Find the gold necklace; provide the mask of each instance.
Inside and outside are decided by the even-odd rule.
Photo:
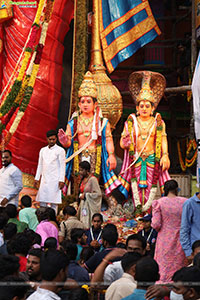
[[[88,123],[88,125],[85,124],[85,122],[82,122],[84,121],[80,119],[79,121],[80,127],[81,125],[82,131],[84,136],[87,137],[91,134],[93,122]],[[84,128],[84,124],[86,126],[91,125],[88,127],[89,128]],[[87,129],[87,133],[86,130],[86,129]]]
[[[90,117],[91,118],[86,118],[81,115],[80,116],[81,122],[83,122],[87,127],[93,120],[94,116]]]
[[[150,129],[151,129],[155,120],[152,116],[150,119],[151,120],[145,121],[141,121],[138,117],[137,120],[138,126],[140,130],[140,133],[142,140],[146,140],[147,136],[148,137]]]

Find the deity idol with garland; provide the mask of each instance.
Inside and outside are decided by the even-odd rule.
[[[61,143],[65,148],[68,148],[67,152],[66,179],[66,187],[68,186],[73,168],[74,175],[78,176],[79,172],[79,161],[88,161],[91,166],[91,173],[98,178],[102,175],[106,194],[109,195],[111,191],[121,184],[112,170],[116,168],[116,160],[114,152],[114,147],[110,124],[106,118],[103,118],[102,114],[97,102],[97,89],[93,79],[92,73],[88,71],[85,75],[78,92],[79,102],[78,104],[80,111],[76,111],[72,116],[67,126],[66,134],[61,128],[59,131],[58,136]]]
[[[157,184],[158,180],[161,190],[161,194],[163,194],[163,190],[164,182],[170,179],[168,172],[170,166],[170,162],[168,154],[168,149],[167,136],[165,128],[165,124],[159,113],[156,113],[155,118],[153,115],[154,111],[163,95],[166,84],[165,78],[161,74],[148,71],[142,71],[138,72],[133,72],[129,78],[129,88],[136,105],[136,114],[130,114],[125,124],[120,141],[120,145],[124,150],[124,159],[121,172],[118,179],[120,180],[123,187],[122,192],[127,199],[130,187],[132,191],[133,202],[136,209],[142,209],[143,212],[151,208],[152,202],[155,198],[157,191]]]

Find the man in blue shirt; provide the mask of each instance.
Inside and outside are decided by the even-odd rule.
[[[200,240],[200,232],[199,228],[200,220],[200,193],[196,193],[194,196],[185,201],[184,205],[183,206],[182,217],[180,233],[180,239],[181,245],[190,264],[193,258],[192,253],[192,245],[196,240]]]
[[[136,264],[135,273],[134,279],[139,283],[137,283],[137,287],[132,294],[122,299],[125,300],[146,300],[145,296],[147,288],[155,282],[160,279],[159,272],[159,268],[157,263],[154,259],[149,256],[141,258]],[[140,283],[144,283],[141,286]]]

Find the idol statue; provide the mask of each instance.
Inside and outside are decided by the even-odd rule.
[[[157,186],[158,180],[161,190],[162,195],[164,182],[170,178],[168,172],[170,165],[168,150],[167,136],[164,122],[158,112],[154,118],[153,114],[158,104],[163,95],[166,84],[165,78],[161,74],[148,71],[141,71],[139,72],[133,72],[129,78],[129,88],[136,105],[136,115],[131,113],[125,123],[120,142],[120,146],[124,149],[124,159],[121,172],[118,178],[121,182],[123,189],[121,190],[124,196],[128,199],[128,194],[131,187],[133,200],[135,209],[139,209],[143,212],[150,209],[157,192]]]
[[[88,71],[85,75],[82,83],[79,89],[78,95],[79,99],[78,106],[80,111],[76,111],[73,115],[67,126],[66,134],[63,129],[59,130],[58,136],[61,143],[65,148],[68,148],[67,152],[66,179],[66,187],[67,187],[71,177],[72,169],[76,177],[79,173],[79,163],[82,161],[88,161],[91,166],[91,173],[98,178],[102,175],[106,194],[109,195],[111,191],[121,184],[112,170],[116,168],[116,160],[114,152],[114,147],[110,124],[106,118],[103,118],[102,114],[97,102],[97,89],[93,79],[92,73]]]

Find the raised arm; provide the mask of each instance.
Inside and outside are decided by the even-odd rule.
[[[58,134],[58,138],[60,142],[63,146],[63,147],[68,148],[71,146],[71,141],[72,137],[70,125],[69,124],[67,125],[66,134],[62,128],[60,130],[59,128]]]

